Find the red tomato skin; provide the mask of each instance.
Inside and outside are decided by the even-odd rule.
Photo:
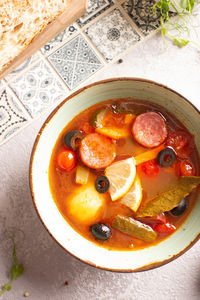
[[[189,161],[185,160],[180,162],[179,162],[178,166],[178,170],[179,176],[194,176],[195,174],[195,170],[193,166]]]
[[[87,134],[94,133],[95,131],[95,130],[88,120],[82,120],[80,125],[79,130],[83,132],[83,133],[87,135]]]
[[[77,158],[75,152],[70,149],[66,148],[59,152],[57,159],[57,162],[59,169],[65,172],[69,172],[75,168],[77,164]]]
[[[188,158],[191,154],[194,147],[193,137],[187,132],[180,130],[178,131],[170,132],[167,138],[165,145],[168,147],[173,149],[178,157],[184,159],[184,158]]]
[[[154,226],[157,224],[160,224],[167,223],[167,219],[164,213],[162,213],[159,215],[151,217],[137,218],[137,219],[143,223],[147,224],[153,227]]]
[[[144,173],[148,176],[150,177],[153,176],[157,176],[159,172],[159,167],[156,161],[155,160],[151,160],[146,162],[145,162],[141,164],[141,168]]]
[[[157,225],[153,226],[153,228],[159,235],[170,234],[176,230],[176,228],[173,224],[167,223],[161,223],[159,224],[155,224]]]

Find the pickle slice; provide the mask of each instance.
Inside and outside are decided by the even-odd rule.
[[[103,126],[103,121],[105,114],[107,111],[106,107],[105,109],[102,109],[98,111],[91,117],[90,124],[94,127],[98,128],[102,128]]]
[[[114,220],[112,224],[112,227],[119,230],[120,231],[137,238],[143,240],[147,242],[152,242],[156,239],[157,235],[157,233],[149,226],[140,222],[135,220],[135,219],[122,216],[118,215]]]

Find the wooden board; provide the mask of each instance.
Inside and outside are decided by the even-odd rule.
[[[86,0],[70,0],[69,4],[65,12],[63,13],[59,16],[44,29],[43,32],[38,35],[33,41],[20,55],[16,57],[10,65],[4,69],[2,73],[0,73],[0,79],[1,79],[7,75],[15,69],[25,60],[32,55],[38,50],[45,44],[57,35],[68,26],[83,15],[86,11]]]

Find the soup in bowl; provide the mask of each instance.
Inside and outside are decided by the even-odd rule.
[[[200,222],[198,212],[200,204],[198,199],[199,173],[199,112],[185,98],[166,87],[148,80],[129,78],[113,79],[99,82],[82,89],[72,95],[59,105],[46,121],[39,133],[33,149],[30,168],[30,182],[33,199],[37,212],[48,231],[63,248],[82,261],[94,266],[115,271],[133,271],[149,269],[166,263],[181,254],[195,242],[199,235]]]

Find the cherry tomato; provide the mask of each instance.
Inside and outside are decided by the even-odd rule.
[[[159,167],[156,161],[155,160],[152,160],[145,162],[141,164],[141,168],[144,173],[148,176],[154,176],[158,175],[159,171]]]
[[[95,131],[95,129],[91,126],[89,121],[87,120],[82,120],[80,124],[79,130],[83,132],[83,133],[87,135],[87,134],[94,133]]]
[[[74,151],[69,149],[64,149],[58,154],[57,161],[58,165],[61,170],[64,171],[68,172],[72,170],[76,165],[77,164],[77,160],[76,155]]]
[[[189,161],[185,160],[183,161],[181,161],[178,165],[178,171],[180,176],[194,176],[195,174],[195,170],[193,166]]]
[[[176,228],[173,224],[167,223],[159,223],[161,224],[156,224],[153,228],[157,233],[161,235],[168,234],[169,234],[175,231],[176,229]]]
[[[168,137],[166,141],[166,146],[171,147],[176,153],[179,158],[188,158],[190,155],[193,149],[194,145],[192,136],[188,133],[180,130],[181,131],[177,131],[169,133]]]

